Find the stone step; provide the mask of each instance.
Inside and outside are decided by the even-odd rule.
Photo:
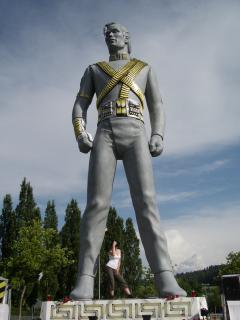
[[[42,303],[41,316],[41,320],[101,320],[121,320],[125,319],[132,320],[188,320],[197,320],[201,319],[200,312],[201,308],[206,308],[206,299],[203,297],[188,297],[180,298],[182,297],[171,300],[163,299],[133,299],[111,300],[93,300],[71,301],[64,303],[50,301]]]

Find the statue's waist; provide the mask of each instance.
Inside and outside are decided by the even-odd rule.
[[[123,99],[119,98],[119,99],[113,101],[109,101],[100,105],[98,109],[98,122],[99,122],[105,119],[115,117],[130,117],[138,119],[142,121],[143,123],[143,112],[141,104],[140,104],[136,101],[132,99]]]

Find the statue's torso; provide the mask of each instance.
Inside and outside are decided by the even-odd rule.
[[[97,64],[94,64],[90,66],[94,90],[98,98],[99,93],[103,90],[103,89],[109,81],[112,78],[104,72]],[[146,87],[147,79],[148,75],[149,67],[147,64],[137,75],[134,81],[138,86],[141,90],[143,94],[144,94]],[[102,101],[103,104],[109,101],[112,101],[118,99],[122,84],[120,82],[106,95]],[[107,63],[115,70],[118,71],[118,70],[129,62],[129,60],[118,60],[116,61],[111,61]],[[129,95],[129,99],[132,99],[138,102],[139,102],[139,98],[138,97],[135,93],[130,90]]]

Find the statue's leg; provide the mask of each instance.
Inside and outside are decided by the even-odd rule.
[[[134,142],[125,154],[123,160],[125,170],[130,188],[131,195],[135,211],[140,234],[148,262],[155,276],[155,283],[161,297],[173,295],[179,295],[184,296],[186,295],[185,291],[180,288],[177,283],[172,272],[172,268],[167,246],[167,242],[163,231],[161,227],[159,213],[156,198],[153,174],[152,169],[152,162],[144,126],[140,126],[140,134],[136,137]]]
[[[88,178],[87,205],[81,222],[80,235],[80,241],[79,262],[77,280],[76,285],[70,296],[73,300],[86,299],[92,299],[93,295],[94,277],[96,272],[96,268],[98,264],[98,257],[104,236],[109,208],[111,199],[112,189],[116,166],[116,158],[113,150],[113,146],[110,131],[99,127],[94,140],[93,148],[91,152],[89,165]]]

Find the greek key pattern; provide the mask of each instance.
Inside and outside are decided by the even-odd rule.
[[[50,308],[49,318],[44,318],[41,320],[88,320],[90,317],[95,316],[100,320],[122,320],[126,319],[130,320],[142,320],[143,316],[150,315],[152,320],[156,320],[169,319],[174,320],[191,319],[191,316],[196,315],[196,310],[192,310],[193,302],[192,298],[179,298],[169,301],[162,299],[146,299],[112,300],[102,300],[78,301],[68,302],[64,304],[60,304],[52,302],[47,303]]]

